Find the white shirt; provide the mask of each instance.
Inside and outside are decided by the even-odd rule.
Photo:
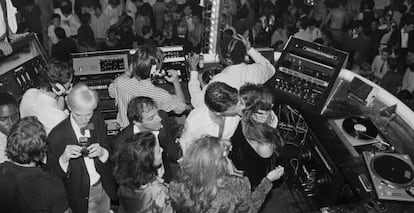
[[[53,128],[67,117],[67,114],[63,110],[58,107],[57,100],[45,94],[38,89],[32,88],[25,92],[22,98],[20,106],[20,114],[22,118],[29,116],[36,116],[38,119],[44,126],[48,135]]]
[[[70,29],[70,33],[69,35],[65,35],[68,37],[77,35],[79,27],[81,26],[81,23],[79,19],[76,14],[71,14],[68,16],[63,15],[63,14],[60,8],[56,8],[54,11],[55,13],[60,15],[61,19],[61,26],[62,28],[67,27]],[[66,25],[68,26],[65,26]]]
[[[413,93],[414,91],[414,72],[407,68],[405,73],[403,77],[402,83],[402,87],[401,90],[407,90],[411,93]]]
[[[95,38],[99,38],[103,39],[107,37],[107,32],[110,26],[108,24],[109,19],[105,14],[101,13],[102,14],[98,17],[94,14],[91,15],[91,23],[90,25],[94,34]]]
[[[409,33],[404,31],[404,29],[401,29],[401,48],[407,48],[408,46],[408,41]]]
[[[371,66],[371,70],[374,74],[375,77],[379,79],[382,79],[386,73],[387,69],[387,62],[382,60],[382,57],[379,55],[377,55],[374,59]]]
[[[210,82],[223,82],[237,89],[240,89],[240,87],[247,83],[259,84],[263,84],[272,77],[275,73],[275,67],[264,57],[257,51],[253,47],[246,53],[251,57],[255,63],[251,64],[247,64],[243,63],[226,67],[222,72],[214,76]],[[195,81],[199,80],[196,78],[190,78],[188,85],[192,105],[196,108],[204,104],[204,96],[206,88],[205,86],[202,91]],[[191,77],[198,76],[193,74],[192,74]]]
[[[5,0],[6,2],[6,7],[8,7],[4,10],[7,11],[7,16],[9,28],[13,34],[14,33],[18,30],[17,29],[18,25],[17,24],[16,16],[17,10],[13,5],[11,1],[12,0]],[[0,37],[1,37],[6,33],[7,27],[7,26],[4,19],[3,9],[1,9],[2,6],[0,5]]]
[[[188,146],[196,140],[205,135],[209,135],[217,137],[219,136],[219,125],[212,120],[210,116],[210,112],[207,106],[203,105],[191,111],[186,120],[183,132],[180,139],[180,145],[184,153]],[[232,136],[237,128],[240,121],[241,120],[239,116],[234,116],[230,117],[226,117],[222,137],[223,140],[229,140]]]
[[[6,154],[5,150],[6,152],[7,140],[7,136],[1,132],[0,133],[0,163],[2,163],[6,161],[8,161],[8,159],[6,155]]]
[[[117,8],[113,8],[109,5],[107,5],[103,11],[103,15],[104,14],[108,17],[109,21],[109,25],[111,26],[117,23],[122,13],[122,8],[120,4]]]

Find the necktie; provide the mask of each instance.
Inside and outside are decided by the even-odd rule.
[[[384,61],[381,66],[380,71],[381,76],[383,74],[384,64],[385,66],[385,61]]]

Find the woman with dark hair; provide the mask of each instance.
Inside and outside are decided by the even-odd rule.
[[[65,189],[61,180],[43,171],[39,164],[45,160],[46,154],[46,133],[42,124],[38,121],[36,117],[25,117],[20,120],[12,129],[8,137],[7,142],[6,154],[10,161],[0,164],[0,212],[11,212],[15,213],[34,212],[50,212],[57,213],[68,212],[68,204]]]
[[[232,163],[227,157],[230,145],[228,141],[220,141],[217,137],[205,136],[191,144],[188,148],[181,164],[181,170],[178,179],[171,182],[170,187],[170,194],[172,201],[172,205],[177,212],[188,213],[193,212],[202,213],[207,212],[211,213],[226,212],[257,212],[265,199],[272,186],[271,182],[277,180],[283,175],[284,171],[282,166],[268,173],[262,180],[259,186],[251,193],[250,184],[247,178],[237,172]]]
[[[120,212],[174,212],[170,203],[167,185],[163,183],[162,174],[157,174],[157,170],[162,164],[162,150],[155,136],[152,132],[146,131],[144,132],[138,133],[121,145],[114,155],[114,176],[120,186],[118,192],[120,203]]]
[[[279,134],[277,129],[274,128],[277,121],[276,115],[272,114],[273,100],[272,94],[262,85],[247,84],[241,87],[239,93],[245,104],[245,108],[242,112],[242,119],[231,139],[232,149],[229,155],[237,169],[241,170],[249,179],[252,189],[256,188],[269,171],[275,167],[276,161],[277,158],[283,145],[283,142]],[[258,121],[256,114],[261,112],[268,115],[268,121],[263,123]],[[273,123],[273,127],[268,123]]]

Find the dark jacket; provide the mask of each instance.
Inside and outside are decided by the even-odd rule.
[[[388,46],[398,48],[396,49],[400,49],[401,47],[401,29],[397,29],[399,30],[394,30],[394,32],[392,33],[388,42]],[[410,31],[408,37],[408,43],[407,47],[408,51],[414,51],[414,31]]]
[[[78,145],[78,140],[70,122],[70,116],[56,126],[50,133],[48,137],[47,169],[52,173],[57,175],[62,178],[67,192],[69,205],[73,212],[80,213],[88,213],[88,204],[90,184],[90,180],[84,160],[82,157],[70,160],[67,172],[65,173],[61,168],[59,164],[59,158],[64,151],[67,145]],[[104,164],[96,157],[94,161],[97,172],[100,174],[103,187],[105,191],[113,201],[118,198],[116,194],[117,188],[115,180],[112,174],[111,164],[109,158]],[[90,131],[92,143],[96,142],[106,149],[110,152],[109,145],[107,141],[105,124],[102,115],[98,112],[94,112],[90,122],[94,124],[94,129]]]
[[[158,137],[160,145],[164,149],[163,156],[163,161],[165,170],[164,181],[169,182],[172,177],[172,173],[171,169],[169,165],[170,162],[176,162],[180,157],[180,150],[179,146],[175,143],[174,138],[171,133],[171,129],[169,124],[167,121],[168,117],[167,113],[163,111],[159,111],[159,114],[162,120],[162,128],[160,129]],[[125,129],[121,131],[111,143],[111,149],[113,153],[117,150],[120,145],[133,136],[133,124],[129,124]]]

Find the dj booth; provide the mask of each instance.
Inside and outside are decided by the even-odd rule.
[[[286,144],[279,160],[286,172],[284,179],[287,185],[297,212],[414,212],[414,167],[412,161],[414,157],[414,112],[398,99],[374,83],[357,74],[342,68],[348,58],[346,53],[315,44],[291,38],[283,52],[274,54],[276,73],[266,84],[272,91],[276,102],[274,110],[279,116],[278,128]],[[99,108],[105,113],[107,119],[115,118],[117,111],[116,103],[108,94],[107,89],[112,80],[128,70],[130,50],[84,53],[73,55],[76,82],[84,82],[98,91],[100,98]],[[37,74],[48,61],[35,36],[31,35],[11,45],[14,51],[11,56],[0,56],[0,91],[9,92],[19,99],[25,90],[38,84]],[[183,84],[188,80],[185,59],[178,47],[163,48],[165,69],[172,68],[180,70]],[[204,54],[206,68],[218,62],[217,55]],[[162,73],[158,73],[152,77],[154,83],[163,86]]]

